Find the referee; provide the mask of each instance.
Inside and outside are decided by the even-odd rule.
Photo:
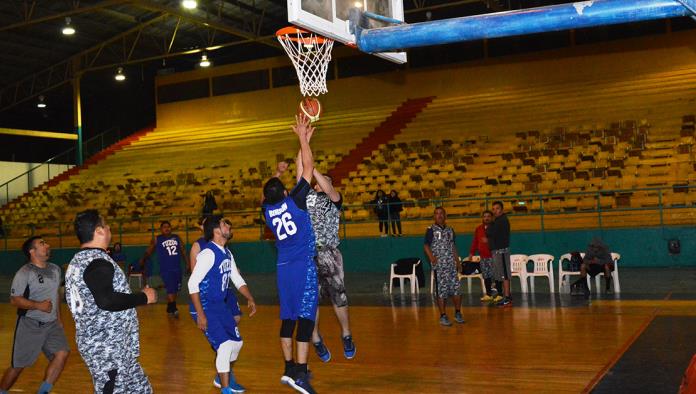
[[[61,269],[56,265],[48,262],[50,255],[50,246],[41,236],[32,236],[23,243],[22,249],[29,262],[20,268],[15,275],[11,287],[10,303],[18,308],[18,318],[16,326],[12,351],[11,365],[4,373],[0,382],[0,393],[6,393],[13,386],[23,369],[34,364],[42,351],[50,361],[46,369],[44,380],[38,390],[38,394],[49,393],[64,368],[69,352],[69,348],[60,317],[60,306],[58,292],[61,279]]]

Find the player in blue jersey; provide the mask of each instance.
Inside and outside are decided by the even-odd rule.
[[[229,307],[234,318],[237,324],[240,322],[242,313],[237,300],[236,289],[233,282],[230,280],[225,301]],[[197,260],[197,256],[202,250],[206,248],[209,241],[203,235],[192,244],[189,256],[191,270],[192,272],[195,268]],[[189,300],[189,312],[195,323],[197,314],[191,300]],[[201,217],[198,222],[198,225],[202,233],[204,232],[204,224],[207,218],[208,217]],[[221,388],[220,377],[216,374],[212,384],[217,388]],[[230,238],[232,237],[232,233],[230,231]]]
[[[176,304],[176,298],[182,283],[182,274],[181,259],[184,259],[187,269],[190,269],[186,248],[179,236],[171,233],[171,225],[169,221],[162,221],[160,225],[161,234],[152,240],[141,261],[146,261],[156,249],[160,270],[160,277],[164,283],[167,294],[167,313],[171,316],[178,317],[178,310]]]
[[[254,316],[256,309],[254,299],[238,270],[233,256],[225,246],[230,237],[230,223],[218,215],[214,215],[207,218],[204,224],[204,230],[205,238],[210,241],[196,257],[196,263],[188,283],[192,303],[196,312],[195,319],[198,326],[205,334],[207,339],[217,354],[215,362],[219,377],[223,394],[244,392],[245,390],[235,379],[231,371],[230,364],[236,360],[243,343],[235,320],[230,307],[225,301],[230,281],[237,287],[242,295],[247,299],[250,310],[249,316]]]
[[[296,123],[292,130],[297,134],[300,143],[301,159],[303,165],[302,176],[289,194],[280,180],[275,177],[266,182],[263,189],[264,198],[263,209],[267,226],[272,230],[276,237],[277,259],[277,285],[279,294],[281,327],[280,332],[280,341],[285,363],[285,372],[280,381],[305,394],[315,393],[308,380],[307,365],[309,342],[313,331],[318,299],[318,287],[316,267],[314,262],[315,248],[315,238],[307,208],[306,201],[314,166],[311,150],[308,141],[314,131],[307,117],[296,117]],[[297,364],[293,358],[293,347],[292,336],[296,326]]]

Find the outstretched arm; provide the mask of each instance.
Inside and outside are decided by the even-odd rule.
[[[313,174],[317,182],[321,188],[323,192],[325,192],[332,202],[336,203],[341,200],[340,194],[336,191],[331,182],[331,181],[322,174],[315,168]]]
[[[296,116],[296,123],[293,127],[293,130],[296,134],[300,143],[300,152],[302,168],[300,173],[299,168],[297,172],[302,174],[302,176],[308,183],[311,182],[312,174],[314,167],[314,163],[311,149],[309,145],[308,136],[310,139],[313,132],[314,132],[314,128],[310,124],[310,120],[304,116]]]
[[[301,148],[298,152],[296,159],[296,166],[297,172],[296,177],[296,181],[299,181],[302,176],[304,167],[302,161],[302,152]],[[315,130],[314,127],[311,127],[307,134],[307,143],[309,144]]]

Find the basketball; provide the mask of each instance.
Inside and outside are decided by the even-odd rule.
[[[300,102],[298,114],[301,114],[309,118],[311,122],[315,122],[319,119],[321,112],[321,106],[320,101],[316,98],[311,97],[307,97]]]

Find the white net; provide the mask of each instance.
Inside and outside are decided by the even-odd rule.
[[[277,36],[279,41],[292,61],[300,83],[300,89],[303,96],[311,96],[315,97],[328,92],[326,85],[326,77],[329,63],[331,59],[331,53],[334,41],[331,39],[320,37],[313,33],[304,31],[299,29],[287,29],[292,31]]]

